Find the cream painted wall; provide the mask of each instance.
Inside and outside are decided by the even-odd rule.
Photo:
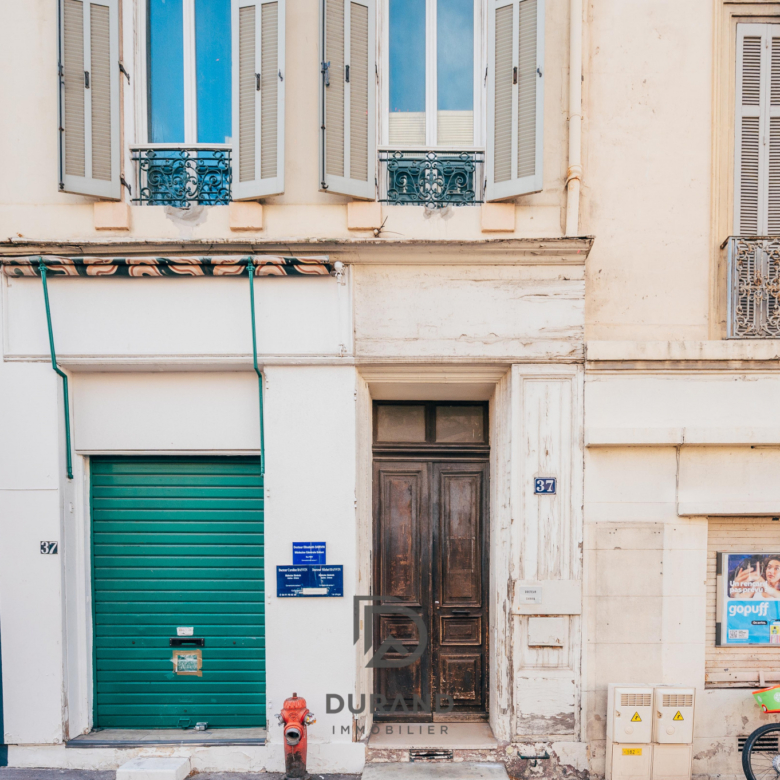
[[[295,691],[303,692],[318,721],[310,730],[310,743],[344,743],[344,763],[353,755],[352,769],[331,771],[356,771],[355,764],[362,764],[363,746],[341,731],[342,726],[351,726],[351,713],[326,714],[326,693],[336,693],[345,698],[356,689],[355,651],[352,644],[352,612],[357,580],[356,489],[357,450],[356,375],[354,367],[275,367],[268,370],[266,449],[268,464],[266,474],[266,643],[268,658],[268,714],[279,712],[283,701]],[[344,599],[278,599],[275,592],[276,565],[291,565],[293,541],[326,541],[328,563],[344,565]],[[281,728],[269,717],[269,732],[274,741],[281,739]]]
[[[285,194],[267,199],[264,231],[230,231],[226,206],[206,209],[197,225],[165,215],[163,207],[134,207],[130,231],[95,231],[91,198],[58,193],[57,130],[57,54],[56,5],[46,0],[27,0],[23,3],[4,3],[0,9],[0,72],[13,73],[3,90],[6,108],[0,121],[0,145],[15,150],[8,158],[0,188],[0,238],[19,237],[56,240],[116,236],[128,238],[255,238],[290,239],[360,236],[374,238],[371,231],[348,231],[346,223],[346,203],[351,199],[319,191],[319,99],[320,69],[318,4],[313,0],[287,0],[285,84],[286,88],[286,125]],[[535,237],[560,236],[563,229],[567,159],[568,24],[569,0],[547,0],[546,34],[544,191],[517,199],[517,230],[504,235]],[[439,238],[443,230],[466,240],[482,239],[479,208],[463,208],[435,214],[425,213],[422,207],[387,208],[384,238]],[[124,8],[122,42],[132,81],[121,80],[126,103],[125,144],[138,143],[131,100],[142,92],[143,77],[130,23],[134,17],[133,8]]]
[[[93,363],[105,359],[108,363],[131,359],[209,359],[251,361],[252,337],[248,279],[214,278],[80,278],[49,279],[49,294],[58,355],[67,363],[69,358],[88,356]],[[254,283],[259,355],[339,355],[351,347],[350,306],[347,293],[334,277],[261,277]],[[7,278],[4,284],[5,358],[48,358],[49,349],[41,281],[33,278]]]
[[[0,418],[0,476],[0,608],[2,612],[3,695],[6,742],[56,743],[62,739],[64,698],[63,679],[63,591],[61,585],[61,557],[40,555],[40,541],[59,541],[61,526],[60,472],[58,454],[60,431],[57,386],[53,373],[42,366],[11,366],[0,362],[0,401],[4,411]],[[21,660],[28,673],[20,673]]]
[[[74,375],[72,383],[74,449],[80,453],[144,453],[149,451],[182,453],[218,451],[253,454],[260,452],[259,399],[258,379],[254,371],[227,373],[216,372],[196,373],[183,372],[150,374],[144,373],[81,373]]]
[[[450,266],[389,266],[358,266],[354,268],[356,350],[357,356],[377,359],[421,357],[521,360],[576,359],[582,355],[582,298],[584,291],[581,267],[565,268],[558,266],[490,266],[457,268]]]

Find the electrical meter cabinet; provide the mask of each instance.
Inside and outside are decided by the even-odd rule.
[[[654,736],[653,741],[660,744],[691,744],[693,739],[693,729],[695,694],[695,688],[671,687],[655,687],[654,692]]]
[[[652,741],[653,688],[649,686],[635,686],[609,685],[608,715],[608,740],[617,743],[648,743]]]
[[[651,780],[653,748],[651,744],[653,707],[653,686],[610,684],[608,691],[608,706],[606,760],[606,780]]]

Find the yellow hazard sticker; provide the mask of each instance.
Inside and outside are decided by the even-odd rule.
[[[676,715],[673,717],[673,721],[683,721],[684,719],[681,713],[681,711],[677,711]]]
[[[622,755],[627,756],[642,756],[642,748],[622,748]]]
[[[631,718],[631,722],[641,722],[641,718],[638,712],[635,712],[634,716]]]

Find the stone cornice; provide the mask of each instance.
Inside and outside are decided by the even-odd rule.
[[[594,242],[593,237],[565,238],[494,238],[471,241],[455,240],[399,240],[359,238],[352,239],[251,241],[234,239],[207,241],[158,239],[137,241],[120,238],[57,242],[28,239],[11,239],[0,243],[0,263],[17,256],[62,256],[66,257],[156,255],[204,256],[225,254],[246,255],[272,255],[297,257],[326,254],[330,262],[341,261],[347,264],[363,264],[532,265],[584,265]]]

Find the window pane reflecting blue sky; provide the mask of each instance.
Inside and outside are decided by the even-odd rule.
[[[390,112],[425,112],[425,0],[390,0],[389,17],[389,90]]]
[[[473,110],[474,52],[474,0],[437,0],[437,93],[438,110]]]
[[[182,0],[149,0],[149,140],[153,143],[181,143],[185,142],[184,129],[183,48]]]
[[[196,65],[197,83],[197,142],[202,143],[225,143],[230,140],[232,119],[231,60],[231,0],[195,0]]]

